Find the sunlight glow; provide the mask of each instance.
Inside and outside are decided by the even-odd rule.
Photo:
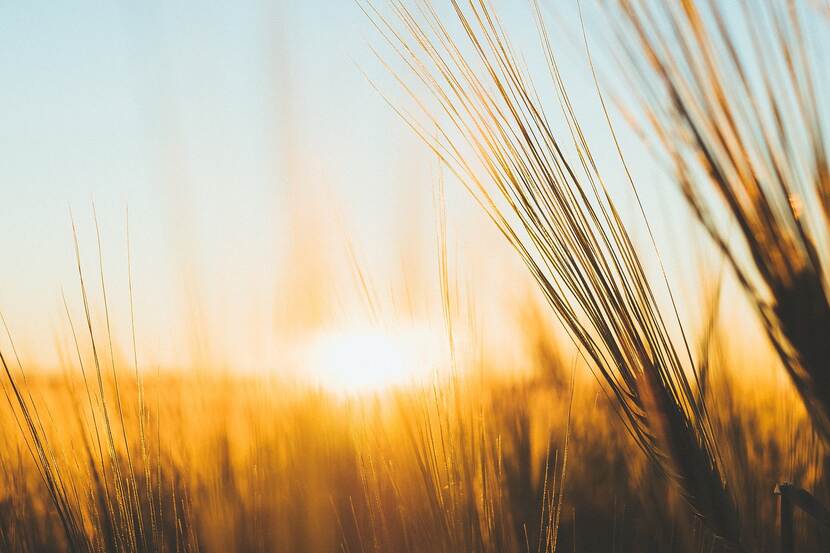
[[[310,342],[306,354],[306,369],[311,380],[316,384],[332,392],[348,395],[377,392],[391,388],[424,383],[435,375],[438,359],[439,343],[431,333],[419,327],[385,329],[362,327],[320,334]]]

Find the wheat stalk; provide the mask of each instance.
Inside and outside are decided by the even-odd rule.
[[[564,86],[540,10],[536,10],[542,44],[569,133],[564,140],[553,131],[545,109],[490,4],[484,0],[452,1],[451,6],[464,40],[456,39],[429,1],[419,1],[412,9],[396,1],[391,2],[394,17],[388,17],[370,4],[365,8],[389,46],[397,53],[415,82],[396,76],[419,110],[418,116],[392,105],[469,190],[521,257],[543,291],[552,308],[617,402],[627,427],[643,451],[677,483],[684,497],[714,535],[733,547],[740,547],[737,511],[724,483],[719,453],[703,402],[696,401],[696,380],[686,371],[694,366],[687,349],[675,347],[639,257],[602,178]],[[568,140],[576,151],[575,161],[564,155]]]
[[[827,297],[828,227],[830,220],[830,161],[828,157],[828,123],[821,63],[829,51],[826,39],[827,19],[814,16],[809,2],[789,1],[744,2],[732,4],[733,14],[725,3],[687,1],[676,3],[619,0],[610,10],[627,69],[636,68],[640,104],[661,151],[668,160],[687,203],[729,263],[757,309],[769,337],[809,411],[819,434],[830,444],[830,304]],[[730,241],[730,229],[737,227],[740,241]],[[728,215],[728,224],[718,224],[724,213]]]

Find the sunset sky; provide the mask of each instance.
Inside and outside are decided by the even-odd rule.
[[[5,271],[0,272],[0,307],[21,345],[48,363],[41,339],[66,332],[61,289],[75,315],[81,314],[69,214],[74,213],[89,286],[97,285],[93,202],[101,228],[105,269],[119,337],[127,331],[126,208],[129,213],[139,339],[149,358],[171,363],[180,360],[174,346],[194,331],[193,318],[209,318],[207,335],[221,335],[226,355],[248,350],[253,358],[267,359],[280,292],[298,269],[297,257],[312,258],[314,248],[340,258],[351,246],[383,294],[389,291],[407,255],[415,265],[434,264],[433,190],[441,175],[438,164],[371,85],[367,76],[393,101],[406,98],[369,49],[381,41],[358,6],[350,1],[113,3],[89,0],[78,2],[6,2],[0,5],[0,71],[5,76],[0,98],[3,114],[0,137],[4,161],[0,166],[0,246]],[[474,270],[489,276],[476,278],[476,287],[515,297],[524,294],[526,279],[499,280],[522,269],[456,182],[447,180],[451,236],[460,281],[466,282]],[[653,220],[666,259],[681,289],[701,276],[687,272],[697,254],[685,221],[668,184],[620,120],[617,124],[649,211],[662,213]],[[574,25],[561,41],[563,69],[585,128],[599,138],[594,147],[614,189],[625,192],[625,185],[578,42]],[[527,31],[514,34],[519,50],[532,49],[538,40],[527,1],[495,2],[507,25]],[[333,302],[348,315],[351,275],[340,268],[323,280],[336,282]],[[546,71],[537,55],[526,60],[537,79],[546,85]],[[620,206],[635,214],[633,199],[624,195]],[[643,239],[642,228],[631,233]]]

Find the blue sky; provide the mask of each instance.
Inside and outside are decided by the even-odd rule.
[[[277,284],[286,267],[291,221],[316,221],[333,228],[335,237],[347,236],[367,258],[392,259],[414,234],[432,246],[431,194],[438,174],[436,163],[368,83],[360,68],[393,96],[398,92],[367,46],[380,43],[361,10],[351,1],[270,2],[247,0],[236,2],[107,2],[103,1],[51,2],[0,2],[0,111],[0,144],[4,161],[0,166],[0,246],[5,271],[0,271],[0,307],[23,344],[36,351],[65,325],[59,296],[63,287],[75,313],[79,309],[69,217],[70,207],[78,225],[88,280],[95,277],[94,203],[101,226],[106,270],[116,321],[126,318],[125,211],[129,205],[139,321],[147,351],[173,349],[195,301],[216,316],[219,332],[249,334],[250,325],[269,326]],[[457,228],[458,249],[471,258],[502,267],[507,249],[489,229],[458,186],[449,186],[452,224]],[[587,131],[599,136],[595,150],[611,165],[615,158],[582,57],[570,54],[562,57],[568,83]],[[496,2],[520,49],[532,51],[537,42],[527,1]],[[651,182],[661,182],[633,145],[634,171]],[[649,206],[666,209],[657,185],[645,193]],[[540,58],[530,57],[531,71],[545,77]],[[608,180],[621,185],[620,171],[612,170]],[[325,246],[343,249],[343,240]],[[473,253],[475,237],[482,252]]]
[[[69,2],[0,3],[0,71],[5,76],[0,95],[3,116],[0,137],[5,162],[0,165],[0,247],[7,270],[0,272],[0,306],[20,340],[42,349],[38,342],[66,323],[61,317],[60,293],[62,286],[76,308],[78,299],[69,216],[71,208],[78,226],[89,280],[95,276],[94,203],[101,226],[112,307],[120,317],[125,314],[125,210],[129,205],[136,286],[142,320],[163,335],[187,307],[191,275],[200,274],[200,298],[213,310],[228,309],[220,303],[249,302],[235,317],[243,318],[270,301],[280,268],[280,255],[287,247],[291,205],[302,211],[319,209],[310,202],[326,200],[327,212],[306,215],[343,223],[363,250],[393,250],[398,237],[393,226],[420,209],[428,209],[435,169],[424,165],[425,152],[357,69],[375,64],[366,45],[371,31],[364,16],[352,2]]]

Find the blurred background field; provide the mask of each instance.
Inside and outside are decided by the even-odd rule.
[[[49,444],[48,460],[58,472],[82,531],[93,550],[226,551],[528,551],[568,551],[694,550],[707,545],[705,536],[665,478],[656,473],[626,433],[612,405],[590,378],[578,377],[571,390],[572,368],[556,355],[548,336],[539,335],[522,364],[528,373],[519,378],[481,377],[490,367],[479,366],[466,377],[449,379],[431,387],[390,390],[378,396],[345,397],[268,378],[233,375],[148,375],[142,379],[140,397],[135,377],[119,375],[124,425],[115,414],[112,380],[104,382],[116,454],[109,453],[103,411],[93,391],[93,409],[87,408],[86,386],[75,370],[63,376],[28,377],[27,393],[31,393]],[[735,479],[730,484],[747,519],[747,541],[755,551],[777,551],[776,506],[769,483],[788,479],[824,494],[824,457],[795,398],[778,388],[752,386],[738,394],[732,375],[717,378],[710,392],[719,405],[718,432],[731,447],[728,462]],[[7,407],[3,412],[2,501],[0,536],[5,551],[65,551],[68,545],[48,494],[13,415]],[[799,521],[802,543],[818,543],[815,525]],[[128,462],[121,429],[133,458]]]

